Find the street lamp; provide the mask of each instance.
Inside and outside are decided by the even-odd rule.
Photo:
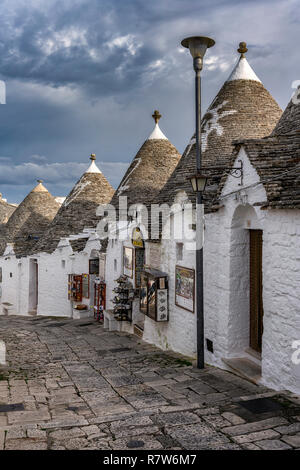
[[[201,172],[201,82],[201,78],[200,73],[203,66],[203,58],[208,48],[212,47],[216,43],[213,39],[206,37],[200,37],[196,36],[183,39],[181,43],[183,47],[188,48],[193,58],[193,64],[195,72],[195,100],[196,122],[196,167],[197,175],[191,178],[193,188],[196,193],[197,212],[196,239],[196,281],[197,293],[196,297],[197,331],[197,367],[201,369],[204,368],[204,325],[203,266],[203,217],[204,211],[202,205],[202,195],[205,188],[206,178]]]
[[[192,187],[194,192],[201,192],[203,193],[205,189],[207,180],[208,177],[202,173],[199,172],[189,178],[191,182]]]

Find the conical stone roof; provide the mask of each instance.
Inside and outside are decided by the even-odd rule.
[[[270,134],[280,117],[282,112],[277,103],[263,85],[252,69],[243,53],[242,53],[234,69],[203,116],[201,125],[202,133],[202,168],[214,166],[228,166],[230,162],[233,146],[232,142],[237,139],[244,138],[261,138]],[[196,144],[194,135],[185,150],[181,159],[169,180],[153,202],[161,204],[165,203],[172,204],[178,190],[185,190],[191,200],[195,200],[189,179],[196,171]],[[205,192],[205,197],[209,198],[216,192],[220,178],[220,171],[214,171]]]
[[[152,116],[155,121],[155,126],[153,131],[141,147],[132,161],[112,199],[111,203],[117,210],[119,206],[119,196],[127,196],[127,201],[128,207],[133,204],[148,204],[161,189],[169,178],[181,157],[178,151],[169,141],[160,129],[158,122],[161,116],[157,110]]]
[[[90,158],[92,162],[90,166],[75,185],[61,206],[56,216],[45,234],[35,247],[35,252],[53,252],[56,248],[61,238],[63,238],[80,233],[85,228],[95,228],[100,218],[96,216],[96,211],[99,205],[109,203],[115,191],[95,163],[95,156],[93,153]]]
[[[274,135],[278,135],[290,133],[297,131],[300,131],[300,86],[299,86],[293,96],[283,113],[274,130],[272,134]]]
[[[4,228],[4,239],[1,240],[1,254],[2,256],[7,243],[13,243],[14,251],[17,256],[25,256],[31,253],[34,246],[43,234],[55,216],[60,206],[59,205],[45,187],[39,179],[37,186],[36,186],[25,198],[12,214]]]
[[[241,139],[235,142],[235,148],[232,157],[232,162],[234,162],[242,145],[251,163],[255,168],[266,191],[267,200],[260,205],[261,209],[271,208],[274,209],[300,209],[300,203],[300,106],[297,101],[300,89],[299,88],[286,108],[272,134],[261,139]],[[218,197],[220,197],[227,178],[224,175],[218,189]],[[220,205],[221,201],[217,198],[215,202],[216,208]]]

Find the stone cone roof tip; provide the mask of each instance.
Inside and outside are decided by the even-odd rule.
[[[117,210],[119,203],[119,196],[127,196],[127,201],[128,207],[132,204],[148,204],[160,190],[166,182],[177,164],[181,156],[176,148],[170,142],[162,132],[159,127],[158,122],[161,117],[159,111],[155,110],[152,116],[155,122],[154,130],[140,148],[136,155],[129,166],[111,201]]]
[[[93,153],[90,158],[92,163],[77,182],[60,207],[47,232],[36,245],[35,252],[45,252],[52,253],[56,248],[61,238],[67,238],[71,235],[75,235],[82,232],[86,228],[96,228],[99,219],[96,215],[96,211],[99,205],[109,203],[115,191],[95,163],[96,156]]]
[[[239,51],[241,55],[228,80],[226,80],[202,118],[201,124],[202,136],[202,165],[204,169],[213,166],[226,166],[230,165],[233,149],[233,141],[240,139],[260,138],[270,135],[281,115],[282,111],[276,102],[254,73],[244,56],[247,51],[246,43],[240,43]],[[196,156],[195,133],[186,148],[176,168],[164,187],[157,196],[153,198],[153,203],[160,204],[165,203],[172,204],[179,190],[184,190],[193,202],[194,196],[189,179],[196,170]],[[217,175],[210,179],[211,189],[205,193],[213,195],[213,187],[217,188],[221,178]]]
[[[96,158],[96,156],[95,154],[91,154],[90,158],[91,162],[90,166],[88,168],[85,173],[102,173],[100,169],[98,167],[95,162]]]
[[[168,140],[167,138],[163,133],[160,128],[158,123],[156,123],[154,128],[152,132],[148,138],[147,140],[160,139]]]
[[[35,186],[31,192],[48,192],[47,188],[43,185],[41,180],[39,180],[37,185]]]
[[[227,80],[227,82],[237,80],[251,80],[256,81],[261,83],[261,81],[257,76],[245,57],[241,56],[238,61],[232,72]]]

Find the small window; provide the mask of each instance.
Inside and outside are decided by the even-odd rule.
[[[65,268],[66,264],[65,260],[62,260],[61,265],[64,270]]]
[[[183,258],[183,243],[176,243],[176,259],[177,261],[181,261]]]
[[[206,342],[207,350],[212,353],[214,352],[213,345],[213,341],[210,341],[212,340],[206,338]]]
[[[114,270],[117,271],[117,261],[118,260],[114,259]]]

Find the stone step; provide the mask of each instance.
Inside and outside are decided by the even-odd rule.
[[[14,312],[14,305],[9,302],[2,302],[1,305],[1,309],[2,315],[6,315],[13,314]]]
[[[239,358],[222,358],[223,362],[232,369],[233,372],[242,377],[245,378],[255,384],[259,384],[261,377],[261,366],[255,362],[245,357],[241,357]]]
[[[32,316],[36,316],[37,314],[37,309],[33,309],[29,311],[28,310],[28,315]]]
[[[72,318],[75,319],[81,319],[93,317],[93,312],[90,310],[92,309],[80,310],[73,308]]]

